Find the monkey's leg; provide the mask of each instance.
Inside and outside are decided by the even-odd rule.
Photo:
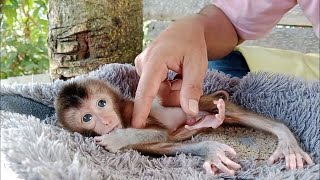
[[[191,130],[208,127],[215,128],[219,127],[223,122],[225,118],[225,101],[229,101],[229,95],[226,91],[222,90],[220,90],[215,92],[208,95],[205,95],[200,98],[199,104],[199,108],[200,112],[197,116],[187,120],[187,124],[184,128]]]
[[[275,163],[273,162],[285,155],[286,165],[288,169],[294,169],[303,167],[303,159],[309,164],[313,164],[313,163],[309,155],[302,150],[299,146],[294,136],[288,127],[278,121],[259,115],[253,112],[247,110],[231,102],[227,101],[226,102],[225,122],[230,123],[236,123],[251,127],[272,133],[278,137],[279,141],[277,150],[273,154],[268,161],[269,164]],[[199,104],[199,110],[204,110],[211,113],[216,113],[217,109],[217,105],[213,103],[218,98],[222,97],[224,100],[228,100],[228,94],[224,91],[220,91],[201,97]]]
[[[303,168],[303,159],[310,165],[314,163],[313,162],[309,155],[302,150],[298,144],[293,134],[286,125],[278,121],[263,116],[247,110],[233,103],[229,102],[226,105],[226,116],[230,116],[233,120],[228,122],[233,123],[237,123],[265,131],[269,132],[277,136],[279,141],[278,146],[275,152],[271,156],[268,161],[268,164],[273,164],[275,160],[276,160],[284,156],[286,161],[286,167],[289,169]]]
[[[229,101],[230,98],[228,92],[227,92],[223,90],[219,90],[210,94],[201,96],[199,102],[199,110],[202,111],[208,112],[212,114],[212,113],[217,114],[218,112],[217,104],[213,102],[220,100],[221,98],[224,101]]]
[[[225,118],[225,104],[222,98],[217,101],[212,102],[217,106],[218,112],[218,114],[212,114],[206,115],[199,120],[195,123],[190,126],[191,125],[185,125],[185,128],[189,130],[192,130],[205,127],[217,128],[218,127],[222,124]]]
[[[241,166],[231,160],[226,156],[225,151],[233,155],[237,155],[233,148],[225,144],[220,143],[215,141],[202,141],[204,142],[192,143],[172,143],[168,142],[152,143],[148,143],[136,144],[128,146],[127,148],[131,148],[140,152],[144,154],[161,155],[170,155],[174,156],[178,153],[190,154],[202,157],[206,160],[203,166],[205,168],[206,172],[214,175],[218,170],[220,170],[229,175],[234,175],[236,170],[240,168]]]
[[[166,143],[168,135],[167,132],[153,129],[137,129],[130,128],[126,129],[117,129],[109,133],[102,136],[95,137],[95,139],[99,145],[104,146],[108,151],[115,152],[124,147],[131,148],[148,154],[169,155],[174,155],[177,153],[191,153],[191,154],[204,157],[206,161],[204,164],[206,171],[213,174],[219,169],[224,172],[228,174],[233,175],[235,170],[240,168],[240,165],[232,161],[226,157],[225,152],[228,152],[235,155],[236,153],[232,148],[224,144],[218,142],[212,141],[208,141],[197,143],[184,144],[180,143]],[[231,167],[233,169],[229,169],[225,166]]]
[[[185,128],[186,127],[182,127],[180,128],[175,131],[168,134],[168,140],[173,141],[180,141],[187,140],[198,134],[202,132],[205,132],[210,129],[208,128],[202,128],[190,130]]]

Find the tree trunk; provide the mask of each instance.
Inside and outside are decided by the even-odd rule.
[[[86,73],[97,68],[102,64],[118,62],[119,63],[132,63],[134,59],[142,50],[143,30],[143,1],[141,0],[59,0],[49,0],[49,9],[48,14],[49,26],[48,43],[50,62],[50,70],[51,76],[55,79],[67,79],[82,74]]]

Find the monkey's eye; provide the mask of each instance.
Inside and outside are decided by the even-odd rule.
[[[101,107],[105,107],[106,105],[106,100],[102,100],[104,99],[98,101],[98,106]]]
[[[85,114],[82,119],[84,122],[90,122],[92,119],[92,115],[90,114]]]

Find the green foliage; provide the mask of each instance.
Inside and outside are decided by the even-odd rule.
[[[1,50],[0,54],[1,60],[1,79],[13,76],[42,73],[47,71],[49,67],[47,44],[46,40],[48,31],[47,8],[48,0],[6,0],[2,8],[1,29]]]

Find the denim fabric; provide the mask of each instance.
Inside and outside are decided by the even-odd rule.
[[[245,59],[241,53],[237,51],[233,51],[228,55],[226,56],[221,59],[210,59],[208,63],[208,69],[211,70],[217,70],[225,73],[231,75],[231,77],[237,77],[241,78],[247,74],[250,71]]]

